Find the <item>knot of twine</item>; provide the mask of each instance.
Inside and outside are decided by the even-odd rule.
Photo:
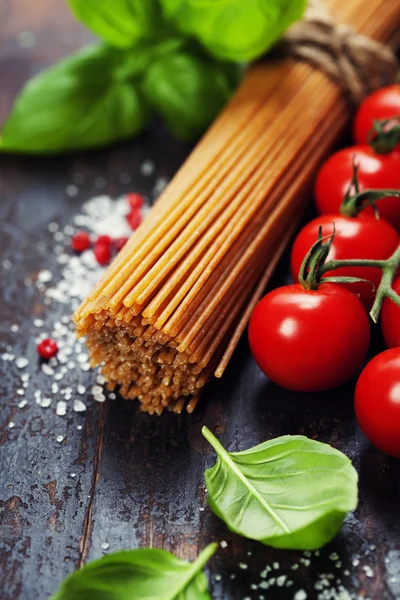
[[[356,33],[352,27],[336,23],[325,9],[321,0],[309,0],[309,4],[303,20],[293,26],[278,45],[279,51],[287,55],[306,60],[324,71],[346,91],[352,101],[357,104],[372,91],[395,80],[399,65],[393,52],[383,44]]]

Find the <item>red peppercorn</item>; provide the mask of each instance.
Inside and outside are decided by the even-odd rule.
[[[142,219],[140,212],[136,210],[132,210],[127,216],[127,220],[132,230],[136,230],[141,223]]]
[[[89,233],[85,231],[78,231],[71,239],[71,246],[74,251],[80,253],[88,249],[91,245]]]
[[[51,338],[46,338],[40,342],[37,346],[37,352],[41,358],[47,360],[55,356],[58,352],[58,346],[55,340]]]
[[[95,245],[103,245],[110,246],[112,242],[112,238],[110,236],[106,235],[100,235],[96,240]]]
[[[97,261],[100,265],[105,265],[109,263],[111,258],[111,246],[97,241],[94,246],[93,252]]]
[[[118,253],[121,249],[122,249],[127,242],[129,238],[125,236],[124,237],[120,237],[115,239],[114,242],[114,246]]]
[[[141,195],[137,193],[131,193],[127,194],[127,200],[132,211],[140,209],[143,205],[144,201],[144,197]]]

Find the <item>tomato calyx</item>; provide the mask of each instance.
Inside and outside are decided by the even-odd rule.
[[[375,300],[370,313],[372,320],[377,324],[384,300],[388,298],[397,305],[400,306],[400,296],[393,288],[393,282],[400,266],[400,244],[390,257],[382,260],[366,259],[357,259],[327,260],[336,233],[324,238],[322,235],[322,227],[320,227],[317,240],[306,255],[300,269],[299,278],[299,283],[307,290],[315,290],[323,283],[345,283],[368,282],[373,286],[372,282],[364,279],[353,277],[324,277],[325,273],[345,267],[375,267],[381,269],[382,273],[382,277],[376,292]]]
[[[359,213],[363,211],[367,206],[371,206],[373,209],[377,218],[379,218],[379,212],[377,202],[382,199],[390,197],[395,197],[400,198],[400,189],[368,189],[360,192],[359,188],[358,173],[359,166],[354,160],[353,165],[353,173],[352,180],[340,207],[340,212],[343,216],[350,217],[357,217]]]
[[[352,283],[363,282],[370,283],[373,288],[373,283],[368,280],[360,278],[343,276],[326,277],[322,278],[322,275],[328,271],[326,265],[330,264],[334,261],[327,261],[328,256],[332,246],[336,234],[335,227],[333,223],[333,234],[324,237],[322,234],[322,226],[319,227],[318,238],[305,257],[301,266],[298,278],[300,283],[305,290],[316,290],[323,283]],[[337,260],[336,263],[346,262]],[[340,266],[335,267],[340,269]]]
[[[387,119],[377,120],[373,120],[373,126],[369,132],[368,137],[368,143],[376,154],[389,154],[400,142],[400,114]]]

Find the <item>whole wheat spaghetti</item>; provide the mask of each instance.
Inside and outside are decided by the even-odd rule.
[[[348,111],[338,88],[325,75],[306,64],[287,60],[252,67],[233,99],[198,145],[158,201],[144,222],[116,258],[92,293],[77,310],[75,317],[78,334],[87,336],[92,365],[100,365],[111,389],[118,385],[124,398],[140,400],[143,411],[161,414],[165,408],[180,413],[185,406],[190,413],[196,405],[200,391],[213,374],[221,377],[244,329],[254,306],[260,297],[302,214],[313,177],[321,161],[337,140],[348,120]],[[353,1],[332,0],[328,5],[335,17],[354,26],[358,31],[382,41],[389,40],[400,15],[400,2],[389,0]]]

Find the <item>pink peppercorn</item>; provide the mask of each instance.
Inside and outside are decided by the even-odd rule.
[[[74,251],[80,253],[86,250],[90,247],[91,243],[89,234],[85,231],[78,231],[71,239],[71,246]]]
[[[47,360],[55,356],[58,352],[58,346],[55,340],[51,338],[46,338],[40,342],[37,346],[37,352],[41,358]]]

